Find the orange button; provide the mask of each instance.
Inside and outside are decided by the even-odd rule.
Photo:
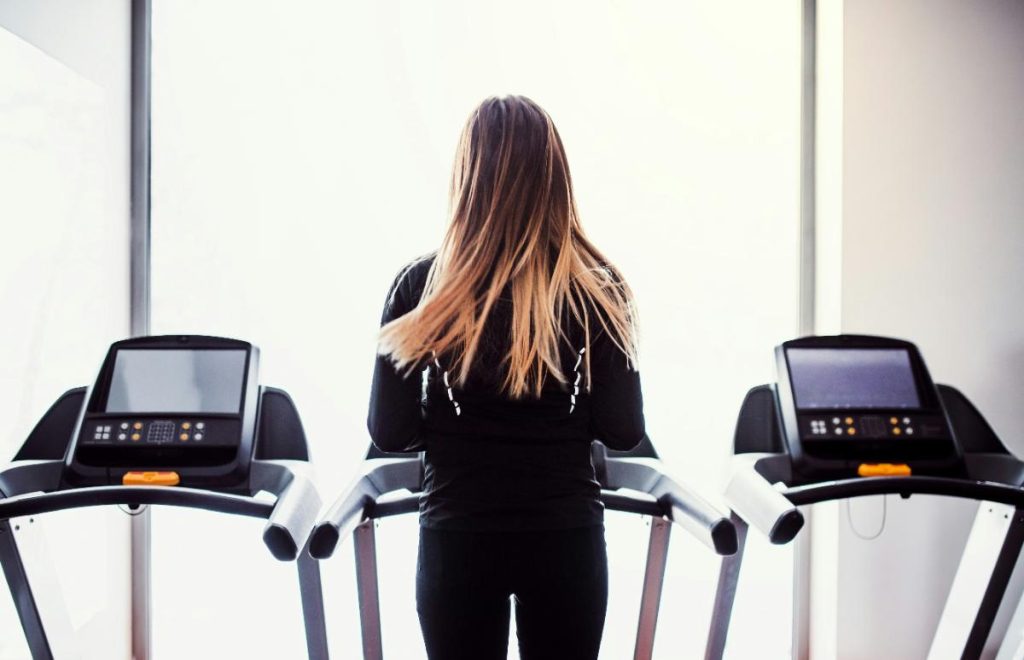
[[[143,426],[144,425],[140,422],[135,422],[132,427],[136,430],[141,430]]]
[[[899,422],[898,418],[895,417],[891,417],[890,419],[890,423],[894,426],[898,425],[900,423]]]
[[[904,464],[896,464],[882,463],[880,464],[861,464],[858,468],[858,475],[862,477],[893,476],[911,476],[911,466]]]
[[[856,430],[854,427],[851,427],[847,428],[847,434],[850,435],[854,435],[856,434]]]
[[[125,473],[122,479],[123,485],[130,486],[144,486],[148,485],[173,486],[180,484],[180,478],[177,472],[134,471]]]
[[[892,429],[892,433],[895,435],[900,435],[902,432],[900,428],[899,427],[895,427]]]
[[[846,417],[844,421],[845,421],[845,424],[850,425],[852,425],[854,421],[852,417]]]
[[[134,433],[130,436],[132,441],[137,441],[141,439],[141,435],[138,433]]]
[[[182,429],[183,429],[187,430],[191,428],[191,424],[189,422],[185,422],[181,424]]]
[[[181,433],[179,437],[181,441],[185,441],[189,440],[189,434],[187,433]]]

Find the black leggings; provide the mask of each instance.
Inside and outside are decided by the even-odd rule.
[[[607,605],[607,560],[603,526],[536,532],[462,532],[421,528],[416,587],[417,609],[429,660],[506,660],[509,633],[510,599],[514,597],[519,648],[521,660],[595,660],[598,656]]]

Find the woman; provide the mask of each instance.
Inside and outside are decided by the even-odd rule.
[[[434,660],[506,658],[512,597],[522,659],[594,659],[598,654],[607,604],[607,564],[600,490],[590,458],[590,443],[596,438],[612,449],[630,449],[645,436],[631,292],[623,279],[584,234],[580,225],[563,146],[550,117],[529,98],[515,96],[486,99],[470,116],[459,142],[450,193],[451,221],[439,251],[404,268],[394,282],[385,306],[367,423],[374,442],[383,451],[426,451],[416,592],[418,612],[429,658]]]

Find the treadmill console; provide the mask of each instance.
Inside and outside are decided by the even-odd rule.
[[[174,473],[181,483],[228,486],[244,480],[252,453],[256,417],[258,349],[248,343],[235,340],[196,336],[143,337],[114,343],[90,392],[69,453],[68,474],[83,483],[121,483],[126,472]]]
[[[798,467],[811,471],[831,468],[843,471],[865,463],[914,464],[916,472],[944,472],[960,460],[959,451],[939,396],[916,346],[908,342],[887,338],[845,335],[832,337],[809,337],[786,342],[777,348],[778,396],[784,437]]]

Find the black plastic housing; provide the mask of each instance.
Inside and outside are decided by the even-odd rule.
[[[249,467],[254,452],[260,389],[258,385],[259,350],[250,343],[232,339],[192,335],[135,337],[114,343],[109,350],[94,384],[89,390],[85,407],[79,415],[65,459],[64,482],[70,486],[119,484],[127,471],[177,471],[183,486],[245,489],[248,483]],[[243,350],[246,354],[240,401],[237,413],[198,414],[191,411],[122,414],[105,412],[118,351],[126,349],[171,350]],[[121,420],[127,417],[150,423],[156,420],[202,418],[206,423],[225,431],[216,442],[204,443],[132,444],[95,446],[83,441],[89,428],[106,420]]]

